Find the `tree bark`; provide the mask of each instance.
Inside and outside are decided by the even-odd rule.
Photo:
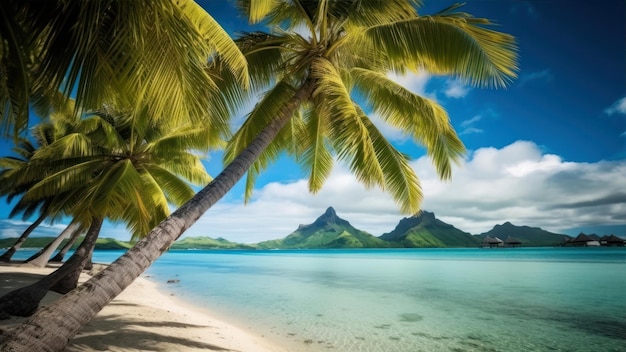
[[[173,242],[201,216],[227,193],[243,176],[291,118],[301,103],[311,95],[314,87],[313,83],[307,80],[296,92],[292,98],[282,109],[278,117],[262,130],[246,149],[241,152],[215,179],[151,231],[123,255],[106,268],[81,286],[65,295],[52,304],[43,308],[17,328],[12,331],[0,347],[0,351],[62,351],[69,340],[107,304],[135,280],[148,267],[170,247]]]
[[[27,264],[37,267],[45,267],[53,253],[67,236],[80,228],[80,226],[76,221],[72,221],[61,233],[55,240],[50,243],[39,252],[26,260]]]
[[[76,242],[79,238],[82,231],[77,230],[72,234],[70,238],[57,254],[52,258],[51,258],[49,262],[62,262],[64,258],[67,253]]]
[[[9,292],[0,298],[0,311],[15,316],[30,316],[35,312],[40,302],[47,293],[50,288],[60,280],[70,275],[74,275],[77,270],[79,274],[86,261],[89,257],[90,248],[93,249],[101,227],[102,219],[94,219],[88,232],[83,241],[74,254],[69,260],[56,270],[35,283],[25,287]],[[17,349],[17,351],[34,351],[38,349]]]
[[[42,213],[23,233],[13,245],[13,246],[6,251],[1,257],[0,255],[0,261],[5,262],[10,262],[12,257],[18,249],[20,249],[22,245],[26,240],[30,234],[34,231],[34,229],[40,225],[46,217],[45,211]]]
[[[69,265],[73,270],[68,269],[69,272],[54,283],[49,289],[58,293],[65,294],[77,287],[78,281],[81,273],[88,264],[90,270],[93,266],[91,264],[91,260],[96,241],[99,235],[103,221],[103,219],[94,219],[95,224],[92,223],[83,241],[77,250],[64,265]]]

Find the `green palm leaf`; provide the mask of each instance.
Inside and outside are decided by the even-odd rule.
[[[99,107],[106,102],[117,101],[119,105],[132,107],[136,110],[145,110],[155,119],[167,119],[198,121],[211,112],[211,118],[221,119],[220,94],[208,67],[218,55],[222,64],[233,73],[240,85],[248,85],[247,63],[233,42],[215,20],[191,0],[120,1],[64,1],[6,0],[0,7],[0,71],[7,80],[0,80],[0,121],[5,132],[11,125],[20,130],[26,127],[28,103],[31,99],[38,111],[44,111],[52,105],[58,105],[59,88],[67,99],[72,92],[81,107],[91,109]]]
[[[408,156],[396,150],[367,117],[363,112],[361,118],[367,129],[376,153],[376,159],[385,177],[382,189],[390,193],[398,204],[403,213],[415,214],[419,211],[423,196],[417,175],[410,165]]]
[[[385,122],[410,134],[415,141],[425,146],[435,165],[440,177],[446,179],[451,177],[451,163],[460,161],[465,151],[463,144],[452,127],[446,112],[440,105],[433,101],[415,94],[391,80],[382,73],[360,68],[356,68],[351,71],[354,82],[354,86],[372,109],[380,115]]]
[[[500,87],[504,87],[516,76],[517,64],[516,46],[514,38],[510,35],[488,29],[492,23],[485,19],[473,18],[466,14],[445,12],[439,15],[418,17],[369,27],[363,31],[351,33],[352,39],[365,51],[382,51],[387,53],[389,68],[403,72],[408,68],[417,69],[422,67],[435,74],[453,74],[474,85]]]
[[[306,122],[306,126],[299,143],[303,145],[299,148],[305,148],[301,159],[301,163],[309,175],[309,190],[314,193],[320,190],[332,170],[333,164],[333,158],[329,150],[329,144],[326,140],[326,136],[330,127],[327,119],[322,118],[315,109],[308,109],[304,119]]]
[[[313,77],[319,81],[318,89],[314,93],[314,98],[318,101],[317,105],[322,119],[328,119],[330,127],[329,131],[334,149],[336,150],[340,159],[348,161],[351,169],[355,174],[358,180],[368,187],[384,184],[384,176],[379,166],[375,161],[376,154],[366,127],[360,117],[359,112],[339,74],[331,62],[321,59],[316,61],[313,67]]]

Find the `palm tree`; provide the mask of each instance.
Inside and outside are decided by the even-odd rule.
[[[12,149],[17,156],[9,156],[0,158],[0,194],[6,196],[7,202],[10,202],[13,198],[21,196],[32,184],[22,184],[19,180],[22,169],[30,160],[38,149],[51,143],[57,136],[51,131],[44,131],[43,127],[38,126],[32,130],[36,143],[33,143],[29,140],[25,138],[20,138],[17,146]],[[0,257],[0,261],[9,262],[15,253],[21,246],[32,232],[47,218],[56,219],[57,217],[50,213],[50,204],[53,202],[54,196],[47,199],[42,199],[32,202],[23,202],[20,200],[14,207],[8,217],[13,217],[22,212],[24,221],[39,212],[39,215],[33,223],[29,226],[9,249]]]
[[[43,2],[32,0],[8,0],[0,2],[0,132],[16,136],[28,126],[29,107],[34,107],[43,116],[47,116],[51,107],[64,106],[71,91],[81,108],[95,108],[114,97],[118,101],[124,99],[137,108],[149,109],[151,116],[166,116],[170,119],[179,120],[201,121],[208,111],[214,117],[227,116],[223,104],[214,100],[219,94],[209,67],[215,65],[209,59],[217,53],[242,83],[247,84],[247,66],[245,60],[228,35],[212,17],[191,0],[169,0],[135,1],[114,0],[90,2],[57,0]]]
[[[404,212],[415,212],[419,207],[420,194],[417,179],[407,163],[407,156],[397,152],[370,121],[364,109],[351,99],[351,93],[360,93],[368,106],[380,114],[386,122],[403,129],[426,146],[441,176],[449,177],[451,164],[464,150],[449,122],[444,110],[435,103],[406,91],[386,78],[385,73],[424,69],[439,74],[455,75],[475,85],[503,86],[515,76],[516,57],[513,37],[489,29],[490,21],[455,12],[456,6],[433,16],[419,16],[412,1],[389,0],[299,1],[252,0],[239,2],[254,23],[263,19],[271,24],[285,26],[272,34],[256,33],[241,38],[240,46],[251,66],[251,80],[255,88],[269,88],[229,147],[228,160],[232,160],[211,183],[154,229],[125,254],[86,283],[37,313],[10,336],[2,348],[27,348],[53,351],[62,349],[67,341],[100,310],[135,279],[208,209],[214,204],[249,170],[250,180],[284,149],[298,156],[311,175],[310,187],[314,192],[321,186],[332,165],[331,155],[324,149],[332,148],[340,159],[348,163],[359,180],[370,186],[380,186],[390,191]],[[288,140],[303,131],[309,131],[300,148],[295,147]],[[310,38],[305,38],[289,30],[302,24],[311,31]],[[54,323],[70,310],[72,319],[65,319],[62,328]]]
[[[154,0],[144,1],[108,0],[103,1],[31,0],[2,0],[0,4],[0,131],[16,136],[28,126],[29,108],[34,106],[41,116],[47,116],[50,107],[60,104],[72,95],[83,109],[96,109],[111,100],[126,101],[127,105],[148,109],[151,116],[178,119],[196,118],[216,109],[217,105],[211,100],[217,89],[214,79],[206,69],[211,56],[217,52],[243,83],[247,82],[246,63],[227,33],[201,7],[191,0]]]
[[[169,204],[181,205],[193,196],[194,191],[186,181],[196,184],[205,184],[211,181],[201,162],[199,153],[221,144],[219,133],[228,130],[223,126],[219,128],[214,124],[184,125],[172,127],[165,123],[155,123],[144,115],[133,115],[107,108],[71,123],[66,119],[53,116],[53,123],[62,126],[55,129],[65,131],[65,135],[46,147],[39,150],[22,170],[22,183],[33,184],[25,193],[21,200],[28,202],[51,198],[55,194],[61,194],[51,206],[53,212],[70,214],[76,223],[91,227],[81,245],[72,257],[59,269],[40,282],[12,292],[0,298],[0,310],[13,315],[28,314],[32,313],[47,290],[65,293],[76,287],[79,275],[95,244],[102,222],[106,218],[127,224],[134,238],[139,238],[169,215]],[[40,257],[44,265],[52,254],[50,250],[47,255]]]

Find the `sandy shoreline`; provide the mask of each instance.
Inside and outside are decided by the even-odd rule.
[[[141,276],[130,286],[100,312],[96,318],[79,332],[67,347],[67,351],[250,351],[269,352],[288,351],[274,342],[260,336],[256,336],[238,327],[212,317],[204,311],[157,290],[157,284]],[[41,269],[14,265],[0,265],[0,295],[19,287],[23,286],[52,271],[53,267]],[[0,320],[0,330],[8,330],[24,319],[13,317],[8,320]],[[48,303],[59,297],[57,293],[48,293],[42,304]],[[82,274],[81,281],[88,279],[88,274]]]

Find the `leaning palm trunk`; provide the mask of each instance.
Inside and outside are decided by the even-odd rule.
[[[19,250],[28,237],[34,230],[37,227],[41,224],[48,214],[42,213],[37,220],[30,225],[23,233],[13,245],[13,246],[6,251],[1,257],[0,255],[0,261],[6,262],[10,262],[12,257],[18,249]]]
[[[20,316],[29,316],[33,314],[37,308],[39,303],[43,298],[51,287],[63,278],[73,274],[78,268],[82,269],[88,257],[90,249],[94,246],[101,228],[102,220],[94,220],[82,243],[71,258],[57,270],[33,284],[10,292],[0,298],[0,312],[4,312],[11,315]],[[19,348],[15,349],[10,348],[7,350],[26,351],[35,351],[39,349],[23,349]]]
[[[67,265],[71,268],[67,270],[67,274],[59,278],[49,289],[50,290],[58,293],[65,294],[78,286],[78,282],[81,272],[86,269],[91,270],[93,266],[91,261],[96,242],[100,232],[103,221],[103,219],[94,219],[95,225],[91,226],[85,238],[77,250],[63,266]]]
[[[77,230],[72,234],[70,238],[57,254],[52,258],[51,258],[49,262],[62,262],[64,258],[67,253],[80,237],[81,231]]]
[[[68,293],[52,304],[41,309],[9,335],[0,347],[0,351],[62,351],[69,340],[107,304],[127,287],[165,251],[201,216],[224,196],[244,175],[293,115],[300,103],[312,94],[313,86],[312,82],[307,82],[298,90],[290,101],[283,108],[278,118],[272,121],[254,140],[244,151],[240,154],[210,183],[190,200],[174,212],[127,252],[104,270],[76,289]]]
[[[37,253],[26,260],[27,264],[37,267],[45,267],[53,253],[67,236],[79,230],[80,228],[79,224],[75,220],[71,223],[65,228],[57,238]]]

